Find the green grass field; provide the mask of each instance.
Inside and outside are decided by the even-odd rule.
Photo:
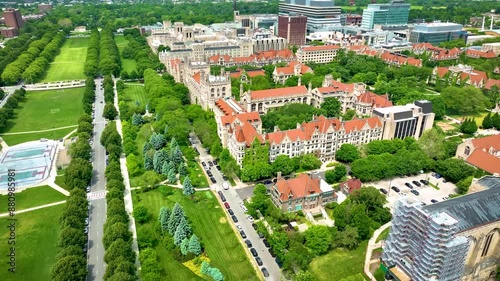
[[[120,53],[121,58],[122,70],[126,71],[128,73],[136,69],[137,65],[135,60],[133,59],[126,59],[121,56],[121,53],[124,47],[128,44],[128,40],[122,35],[118,35],[116,36],[115,37],[115,41]]]
[[[40,280],[50,280],[50,271],[56,260],[57,249],[56,245],[59,234],[59,220],[64,204],[16,215],[16,253],[16,273],[11,273],[7,271],[8,266],[7,262],[7,258],[8,249],[12,246],[7,244],[7,239],[10,234],[6,226],[10,224],[7,218],[0,218],[0,224],[3,228],[0,232],[0,254],[0,263],[2,266],[1,281]]]
[[[366,248],[367,248],[368,241],[363,241],[356,250],[350,251],[343,249],[336,249],[325,255],[314,259],[310,265],[310,270],[316,277],[318,281],[322,281],[339,280],[360,273],[364,275],[364,264]]]
[[[19,193],[15,193],[16,210],[21,210],[39,206],[56,202],[62,201],[68,199],[65,195],[55,190],[49,186],[40,186],[27,189]],[[6,213],[7,211],[8,195],[0,195],[0,213]]]
[[[486,112],[482,112],[480,113],[472,114],[467,116],[457,115],[447,115],[450,117],[454,118],[458,120],[463,120],[466,118],[474,118],[478,126],[482,126],[483,119],[485,118],[488,113]]]
[[[59,53],[51,64],[49,69],[45,77],[41,82],[48,82],[70,80],[85,79],[84,70],[84,65],[86,58],[89,37],[80,37],[78,38],[68,38],[63,45]]]
[[[389,227],[385,229],[384,229],[377,238],[376,241],[376,243],[382,240],[385,240],[388,236],[390,231],[390,227]]]
[[[131,105],[135,105],[135,104],[137,100],[141,106],[145,107],[147,103],[146,94],[143,85],[138,84],[136,85],[126,85],[124,91],[124,95],[121,100],[123,100],[131,104]]]
[[[133,191],[133,198],[135,207],[142,205],[147,207],[152,214],[151,221],[143,225],[138,225],[138,234],[144,228],[156,229],[157,218],[159,211],[162,206],[172,207],[177,202],[182,206],[190,222],[194,232],[200,239],[206,253],[211,260],[211,265],[220,269],[225,277],[226,281],[235,281],[258,280],[256,273],[248,260],[243,248],[227,220],[223,210],[218,203],[214,195],[209,190],[195,194],[199,200],[197,204],[191,199],[183,195],[180,189],[173,190],[169,187],[163,187],[164,193],[157,189],[144,193]],[[157,252],[160,258],[159,264],[164,270],[163,280],[201,280],[201,279],[173,258],[166,250],[164,246],[160,245],[157,248]],[[164,196],[165,191],[174,191],[171,195],[165,194]]]
[[[78,119],[83,112],[83,106],[81,102],[83,95],[84,88],[74,88],[70,89],[28,92],[24,101],[19,104],[19,108],[14,110],[14,118],[9,120],[6,125],[0,132],[0,134],[6,133],[48,130],[61,127],[77,125]],[[30,134],[12,135],[2,136],[9,145],[12,143],[19,143],[19,139],[25,141],[38,139],[42,137],[57,139],[71,132],[74,128],[68,128],[63,130],[59,130]]]

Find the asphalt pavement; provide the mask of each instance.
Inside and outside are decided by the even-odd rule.
[[[24,84],[20,84],[15,86],[9,86],[1,88],[4,90],[5,94],[4,98],[0,101],[0,108],[2,108],[5,104],[10,96],[14,93],[15,90],[20,89],[23,85]]]
[[[104,247],[102,242],[103,228],[106,218],[106,201],[104,196],[105,192],[101,192],[103,195],[89,201],[90,208],[89,217],[88,254],[87,252],[88,264],[88,273],[87,280],[92,281],[94,280],[99,281],[103,280],[106,267],[104,260]],[[101,191],[105,191],[105,180],[106,158],[105,149],[100,143],[100,138],[106,124],[106,120],[102,116],[104,105],[104,95],[101,89],[102,79],[95,79],[96,89],[95,115],[93,145],[92,151],[93,153],[92,161],[93,165],[93,174],[91,186],[91,193],[95,193]]]
[[[270,254],[268,248],[265,247],[262,240],[252,226],[252,222],[248,219],[248,215],[244,213],[240,203],[243,199],[238,194],[234,187],[230,187],[229,190],[225,190],[221,187],[223,182],[222,174],[218,171],[215,166],[209,168],[217,182],[215,185],[215,191],[222,191],[227,201],[226,201],[230,206],[238,220],[235,224],[228,214],[226,208],[222,206],[226,213],[228,222],[241,227],[247,237],[246,239],[242,239],[241,235],[237,234],[238,239],[245,240],[247,239],[251,241],[253,247],[257,251],[258,255],[263,261],[263,266],[258,266],[260,271],[264,266],[269,272],[269,277],[265,278],[265,280],[274,281],[279,281],[281,276],[281,271],[275,260]],[[205,151],[195,134],[189,134],[194,141],[194,145],[200,153],[199,158],[200,162],[204,162],[208,165],[208,161],[212,161],[215,159]],[[257,266],[255,259],[253,257],[249,260],[256,266]],[[245,250],[248,251],[251,250],[243,243]],[[249,251],[248,254],[251,257],[252,255]],[[210,187],[214,187],[213,183]],[[219,195],[216,196],[220,199]]]

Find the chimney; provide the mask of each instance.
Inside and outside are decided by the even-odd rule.
[[[283,172],[279,171],[277,173],[277,181],[280,181],[282,178],[282,173]]]
[[[311,80],[308,85],[308,92],[311,93],[312,89],[312,85]]]
[[[222,67],[221,70],[221,76],[225,76],[225,67]]]
[[[301,86],[301,77],[299,77],[298,80],[298,86]]]
[[[241,83],[240,86],[240,99],[243,95],[244,91],[243,83]]]

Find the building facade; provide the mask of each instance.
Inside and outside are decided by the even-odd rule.
[[[295,76],[301,76],[306,73],[313,73],[313,70],[311,68],[304,64],[300,63],[296,61],[292,61],[285,67],[275,67],[274,71],[273,72],[273,79],[275,83],[279,83],[284,85],[287,79],[292,77]]]
[[[8,27],[12,27],[18,29],[18,30],[23,27],[24,23],[21,13],[18,9],[14,9],[8,8],[3,11],[3,16],[5,20],[5,25]]]
[[[396,106],[381,108],[377,108],[372,111],[374,116],[378,116],[384,120],[384,133],[382,139],[393,139],[398,138],[403,139],[407,137],[413,137],[418,140],[424,131],[432,128],[435,115],[432,111],[432,103],[429,101],[415,101],[415,103],[402,106]]]
[[[282,16],[280,15],[278,19],[278,36],[282,37],[287,39],[288,44],[297,46],[301,46],[305,44],[306,36],[307,32],[306,30],[307,22],[308,18],[304,16],[300,15],[292,15]]]
[[[320,178],[312,178],[307,174],[303,173],[296,178],[285,180],[287,179],[282,179],[280,175],[278,175],[278,180],[271,188],[271,198],[276,207],[284,212],[288,212],[304,210],[305,211],[323,206],[328,203],[335,201],[336,196],[334,190],[325,181]]]
[[[256,111],[263,115],[272,108],[284,106],[289,103],[299,103],[310,104],[311,100],[311,84],[308,89],[304,86],[298,86],[265,90],[253,91],[250,90],[244,93],[240,93],[241,98],[240,102],[245,109],[249,112]]]
[[[227,98],[231,97],[231,80],[229,74],[222,70],[220,75],[211,75],[202,70],[193,75],[187,75],[186,78],[185,83],[189,90],[191,103],[201,105],[205,109],[213,109],[216,100],[223,98]]]
[[[500,259],[500,207],[500,178],[487,180],[493,184],[485,190],[466,195],[429,205],[423,206],[421,202],[411,198],[403,198],[396,203],[390,233],[384,244],[382,258],[383,263],[389,268],[389,273],[401,280],[425,281],[429,280],[452,281],[458,280],[473,281],[494,280],[498,263]]]
[[[405,3],[401,0],[394,0],[388,4],[371,4],[365,9],[363,11],[361,26],[361,28],[371,30],[377,25],[407,25],[409,16],[410,4]]]
[[[442,42],[453,41],[451,40],[462,39],[465,43],[467,40],[467,31],[463,30],[463,26],[460,24],[435,22],[433,23],[416,24],[410,34],[410,42],[415,43],[430,43],[434,45],[438,45]]]
[[[500,135],[494,135],[475,139],[469,139],[465,140],[462,144],[458,145],[456,153],[456,157],[465,161],[469,164],[487,172],[493,174],[500,174]]]
[[[327,45],[323,46],[303,46],[297,49],[296,55],[298,62],[303,63],[313,62],[316,63],[330,63],[335,59],[340,48],[338,45]]]
[[[307,17],[307,28],[308,32],[324,31],[330,29],[335,26],[340,26],[341,22],[340,18],[341,14],[341,9],[339,6],[335,6],[334,2],[329,0],[286,0],[280,1],[279,8],[279,15],[284,15],[299,14]]]

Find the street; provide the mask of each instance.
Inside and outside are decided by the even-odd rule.
[[[4,106],[8,99],[14,92],[14,91],[19,89],[24,85],[22,82],[21,84],[13,86],[3,87],[2,89],[4,90],[5,94],[4,98],[0,101],[0,108]]]
[[[106,124],[106,120],[102,116],[104,105],[104,95],[101,89],[102,79],[95,79],[96,85],[95,117],[93,143],[93,155],[92,159],[93,167],[93,174],[91,186],[91,194],[100,194],[100,196],[94,196],[89,202],[90,208],[89,217],[88,251],[87,255],[88,259],[88,281],[102,281],[105,271],[104,253],[105,251],[102,242],[103,228],[106,218],[106,205],[105,192],[105,171],[106,167],[105,160],[105,149],[100,143],[100,138],[103,130]]]
[[[246,239],[250,240],[253,248],[257,251],[258,255],[263,261],[263,266],[259,267],[260,270],[264,266],[269,271],[269,277],[265,278],[265,280],[279,281],[281,276],[281,271],[275,260],[270,254],[268,250],[263,243],[262,240],[252,226],[252,222],[248,219],[239,202],[244,200],[238,194],[234,187],[230,187],[228,191],[222,188],[223,179],[221,174],[214,165],[210,169],[217,182],[215,185],[211,185],[212,189],[222,192],[226,198],[227,202],[230,206],[239,222],[234,225],[240,225],[245,233],[247,237]],[[201,143],[195,134],[189,134],[194,141],[193,146],[197,148],[200,153],[198,161],[207,163],[209,161],[214,161],[213,157],[206,153],[205,149],[202,147]],[[248,254],[251,257],[248,247],[243,243],[242,243]],[[228,222],[235,224],[229,216],[227,216]],[[255,259],[250,257],[251,262],[257,265]],[[226,215],[228,215],[227,210],[223,205],[222,207],[225,211]],[[242,239],[240,234],[237,233],[238,238]],[[220,199],[219,194],[215,195]]]

